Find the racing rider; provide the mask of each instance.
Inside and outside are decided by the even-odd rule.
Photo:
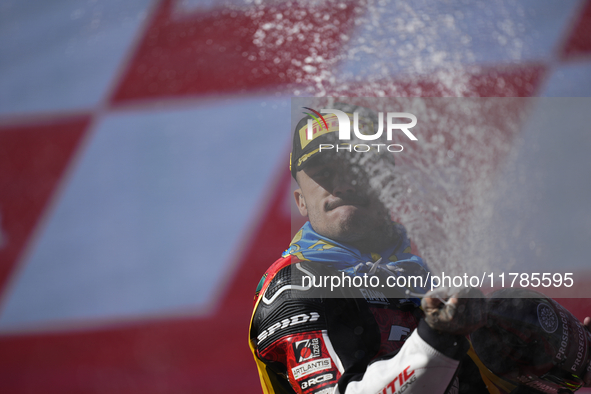
[[[312,139],[307,139],[308,117],[301,120],[296,127],[290,161],[291,171],[299,186],[294,195],[298,211],[309,220],[294,237],[287,251],[265,273],[257,289],[250,331],[250,344],[258,369],[264,393],[345,393],[458,393],[459,384],[456,376],[460,360],[470,347],[464,336],[484,324],[483,299],[470,294],[439,293],[422,299],[424,313],[419,307],[421,300],[408,296],[425,292],[417,285],[388,292],[365,284],[358,286],[343,286],[330,293],[317,282],[325,277],[354,278],[377,277],[383,284],[389,278],[427,276],[428,268],[421,258],[412,253],[410,241],[403,227],[391,221],[389,213],[367,182],[367,171],[350,159],[356,152],[319,150],[321,144],[337,144],[338,122],[332,116],[325,116],[327,127],[317,125]],[[392,164],[391,154],[371,153]]]

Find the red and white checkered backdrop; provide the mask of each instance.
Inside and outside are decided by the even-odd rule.
[[[287,246],[290,238],[290,176],[287,170],[292,96],[538,97],[575,97],[571,111],[583,117],[579,131],[566,133],[558,125],[554,132],[537,135],[535,128],[523,128],[518,156],[544,181],[535,198],[548,216],[526,223],[536,230],[524,248],[544,260],[565,265],[583,278],[591,272],[587,247],[591,234],[590,130],[591,96],[591,1],[509,0],[494,1],[262,0],[115,0],[61,1],[1,0],[0,15],[0,393],[259,393],[259,379],[246,342],[254,290],[263,272]],[[561,300],[579,319],[591,313],[590,298]],[[549,237],[552,246],[540,250],[537,245]]]

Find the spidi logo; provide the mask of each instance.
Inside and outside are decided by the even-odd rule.
[[[337,144],[319,144],[319,151],[333,150],[342,151],[368,152],[373,149],[377,150],[386,149],[391,152],[402,152],[403,146],[399,144],[392,144],[376,143],[368,144],[364,143],[352,144],[346,142],[352,139],[350,114],[338,109],[321,109],[320,112],[308,107],[302,107],[314,113],[303,112],[314,119],[308,119],[305,140],[310,141],[321,135],[332,132],[338,132],[338,139],[345,143]],[[386,112],[386,122],[384,122],[384,112],[379,112],[377,130],[371,121],[364,119],[360,122],[360,116],[358,112],[353,112],[353,134],[358,140],[367,141],[375,141],[382,138],[385,128],[387,141],[392,141],[395,130],[400,130],[408,138],[413,141],[418,140],[414,134],[409,130],[418,124],[416,116],[410,113],[402,112]],[[410,123],[398,123],[398,119],[410,119]]]

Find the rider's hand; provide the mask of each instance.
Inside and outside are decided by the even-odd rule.
[[[425,314],[425,320],[429,326],[433,329],[457,335],[466,335],[474,331],[482,326],[486,323],[486,300],[480,290],[476,288],[439,288],[427,293],[422,301],[422,307]]]

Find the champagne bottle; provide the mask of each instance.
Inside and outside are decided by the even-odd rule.
[[[485,366],[498,377],[519,387],[525,386],[542,393],[557,394],[573,393],[585,384],[589,384],[591,351],[591,334],[572,314],[555,301],[538,292],[527,289],[501,289],[489,295],[487,302],[487,324],[469,335],[475,353]]]

